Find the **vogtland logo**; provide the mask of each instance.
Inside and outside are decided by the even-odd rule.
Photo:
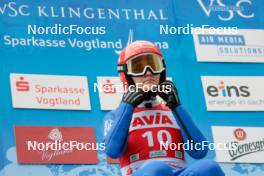
[[[197,1],[206,15],[206,16],[210,17],[212,13],[213,12],[217,13],[218,18],[223,21],[229,21],[233,19],[236,15],[242,18],[248,19],[253,18],[255,17],[254,11],[253,13],[252,10],[248,10],[252,4],[252,0],[239,0],[233,5],[226,4],[221,1],[223,0],[210,0],[209,5],[208,3],[206,4],[204,0],[197,0]]]
[[[105,150],[105,143],[96,143],[95,137],[94,128],[88,127],[69,127],[41,126],[15,126],[14,130],[15,134],[17,157],[18,163],[27,163],[38,164],[42,163],[57,164],[94,164],[98,163],[98,150]]]
[[[208,95],[212,97],[220,97],[218,96],[227,97],[245,97],[245,98],[250,96],[250,90],[248,86],[244,85],[236,86],[238,85],[230,85],[225,83],[224,81],[220,81],[217,85],[211,85],[207,86],[206,90]]]

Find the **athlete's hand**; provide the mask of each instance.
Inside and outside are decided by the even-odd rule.
[[[143,90],[134,88],[129,88],[124,94],[122,100],[122,102],[125,102],[130,104],[134,107],[135,107],[141,103],[143,102],[144,98],[145,94],[144,96],[145,92]]]
[[[167,90],[162,92],[160,91],[159,90],[158,95],[166,102],[168,107],[172,110],[173,110],[178,106],[181,104],[180,101],[177,90],[176,86],[174,85],[172,81],[167,80],[165,81],[164,82],[160,84],[160,86],[164,86],[166,89]]]

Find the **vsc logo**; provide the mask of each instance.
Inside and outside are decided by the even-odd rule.
[[[249,87],[245,85],[238,86],[236,85],[226,85],[224,81],[220,81],[217,86],[213,85],[209,85],[206,90],[208,95],[212,97],[220,97],[218,96],[227,97],[249,97],[250,95]]]
[[[228,5],[223,3],[222,0],[210,0],[209,4],[207,4],[203,1],[205,0],[197,0],[197,1],[206,15],[206,16],[210,17],[211,13],[212,12],[216,12],[219,19],[223,21],[229,21],[231,20],[237,15],[242,18],[248,19],[256,17],[255,16],[255,14],[251,11],[245,9],[250,9],[251,3],[252,5],[252,0],[239,0],[233,5]]]

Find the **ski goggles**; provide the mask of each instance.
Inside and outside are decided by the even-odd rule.
[[[165,65],[163,60],[161,56],[156,54],[150,53],[144,53],[139,55],[138,55],[131,59],[127,61],[125,65],[118,65],[118,71],[125,72],[129,75],[136,76],[143,76],[146,72],[149,69],[153,74],[157,74],[163,72],[161,71],[165,70]]]

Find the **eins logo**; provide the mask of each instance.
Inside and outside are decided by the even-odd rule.
[[[245,97],[245,98],[250,96],[250,94],[249,87],[244,85],[240,86],[230,85],[226,85],[224,81],[220,81],[217,86],[213,85],[209,85],[206,90],[208,95],[212,97],[216,97],[220,96],[225,97]]]

